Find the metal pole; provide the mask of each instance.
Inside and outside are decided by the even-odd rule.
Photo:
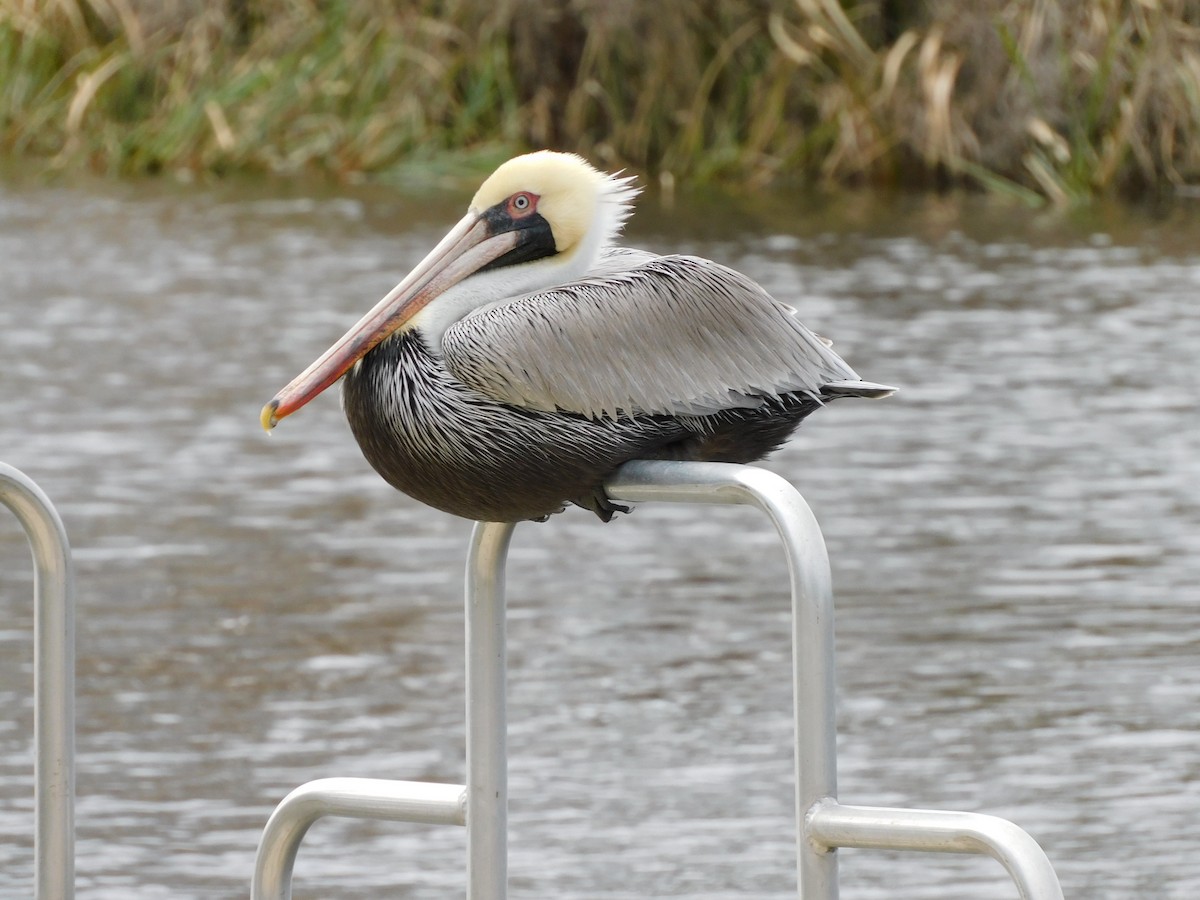
[[[0,462],[0,501],[15,514],[26,532],[32,551],[35,569],[34,658],[35,728],[35,869],[34,896],[39,900],[69,900],[74,897],[74,692],[75,659],[74,636],[74,580],[68,539],[62,521],[48,498],[35,483],[17,469]]]
[[[769,516],[782,540],[787,556],[792,595],[798,892],[801,900],[836,900],[838,894],[837,857],[830,847],[808,840],[804,824],[811,810],[824,799],[836,797],[836,681],[835,677],[832,585],[827,553],[820,527],[803,497],[784,479],[763,469],[732,464],[640,461],[625,464],[605,485],[610,498],[628,502],[659,501],[755,505]]]
[[[1044,851],[1030,835],[1012,822],[998,817],[968,812],[847,806],[828,799],[810,812],[807,828],[812,839],[828,847],[843,846],[847,847],[983,854],[991,856],[1002,863],[1018,887],[1022,900],[1064,900],[1060,883]]]
[[[309,782],[295,789],[282,800],[269,818],[260,841],[251,889],[251,900],[290,900],[295,859],[303,837],[317,819],[327,816],[380,819],[420,823],[462,825],[465,820],[465,787],[458,785],[359,778],[326,778]]]
[[[466,758],[467,768],[468,900],[504,900],[507,893],[507,729],[506,699],[505,566],[514,524],[478,522],[473,530],[467,564],[465,600],[466,624]]]

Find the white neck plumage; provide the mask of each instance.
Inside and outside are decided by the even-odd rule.
[[[536,260],[477,272],[449,288],[425,306],[404,325],[404,330],[418,329],[431,351],[440,354],[441,340],[447,329],[461,318],[480,308],[569,283],[582,278],[606,248],[614,245],[626,220],[632,212],[632,202],[639,191],[632,184],[633,179],[608,175],[600,177],[591,221],[579,241],[564,251]]]

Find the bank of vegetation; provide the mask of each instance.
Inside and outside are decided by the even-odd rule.
[[[1200,7],[1192,0],[921,0],[611,0],[0,0],[0,152],[64,168],[84,166],[105,172],[314,172],[351,179],[439,166],[487,165],[518,149],[547,146],[580,151],[606,167],[627,166],[665,182],[710,181],[767,184],[782,178],[887,185],[975,185],[1037,201],[1070,202],[1099,194],[1186,191],[1200,181]]]

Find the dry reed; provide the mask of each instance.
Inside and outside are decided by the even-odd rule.
[[[1111,191],[1135,192],[1188,185],[1200,178],[1200,14],[1189,0],[984,0],[966,7],[952,0],[932,0],[902,8],[876,0],[677,0],[656,3],[586,0],[228,0],[220,6],[191,0],[0,0],[0,152],[111,172],[317,171],[339,178],[468,163],[484,166],[523,146],[578,149],[605,166],[630,166],[671,183],[675,179],[768,182],[781,177],[821,178],[832,182],[977,184],[1024,198],[1069,202]]]

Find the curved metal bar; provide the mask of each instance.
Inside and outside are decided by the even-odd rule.
[[[834,900],[837,895],[837,855],[805,839],[802,824],[811,807],[824,799],[836,797],[836,724],[835,715],[834,608],[828,555],[819,525],[805,500],[788,481],[764,469],[733,464],[686,462],[638,461],[625,464],[606,484],[606,491],[614,500],[634,502],[651,501],[742,504],[756,506],[767,514],[777,530],[786,551],[791,584],[792,602],[798,888],[804,900]]]
[[[478,523],[473,530],[466,568],[465,612],[466,630],[466,758],[467,766],[468,900],[503,900],[507,891],[507,713],[505,572],[508,549],[515,526],[510,523]]]
[[[74,613],[74,580],[69,544],[64,526],[50,500],[34,482],[17,469],[0,462],[0,502],[14,513],[26,532],[32,550],[35,569],[34,660],[35,727],[35,871],[34,894],[38,900],[70,900],[74,895],[74,686],[75,662]]]
[[[1058,878],[1044,851],[1028,833],[1008,820],[993,816],[966,812],[850,806],[827,800],[816,805],[809,814],[804,828],[812,840],[828,848],[845,847],[981,854],[989,855],[1002,864],[1018,887],[1022,900],[1062,900],[1063,894]]]
[[[466,788],[460,785],[359,778],[325,778],[307,782],[289,793],[278,805],[268,820],[259,844],[251,890],[251,900],[288,900],[291,896],[292,875],[299,845],[311,825],[320,818],[330,816],[379,819],[431,824],[463,825],[465,821]]]
[[[605,485],[612,500],[755,505],[769,516],[786,548],[792,595],[798,889],[803,900],[837,900],[836,846],[848,846],[989,854],[1003,863],[1027,900],[1062,900],[1061,888],[1045,854],[1029,835],[1006,819],[969,813],[843,806],[836,802],[836,745],[833,601],[828,557],[821,531],[807,503],[789,482],[761,468],[719,463],[642,461],[627,463]],[[463,824],[468,828],[468,900],[503,900],[507,892],[507,812],[505,566],[514,525],[479,522],[472,535],[466,574],[467,740],[467,787],[359,779],[324,779],[295,790],[272,815],[260,845],[252,897],[256,900],[286,900],[290,895],[291,872],[299,842],[317,816],[331,814]],[[412,790],[424,791],[416,808]]]

